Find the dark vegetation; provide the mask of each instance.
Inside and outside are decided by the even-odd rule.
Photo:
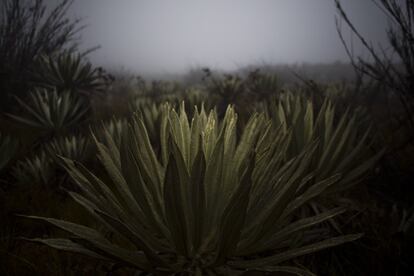
[[[388,36],[393,50],[400,59],[394,60],[385,52],[379,52],[359,34],[338,1],[338,31],[345,44],[339,22],[348,25],[369,51],[373,59],[370,63],[349,53],[356,75],[351,79],[339,73],[336,81],[313,80],[297,72],[275,72],[267,68],[242,70],[236,73],[216,73],[207,68],[192,72],[182,82],[166,81],[146,81],[139,77],[113,76],[89,63],[85,53],[78,53],[77,43],[82,24],[64,17],[72,1],[64,0],[53,10],[47,11],[42,1],[5,0],[1,3],[0,28],[0,153],[0,275],[314,275],[411,275],[414,231],[413,180],[414,148],[413,31],[414,5],[412,1],[381,0],[376,2],[392,20]],[[295,77],[295,82],[286,79],[283,74]]]

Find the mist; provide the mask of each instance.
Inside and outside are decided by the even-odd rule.
[[[108,68],[120,68],[143,74],[181,73],[192,68],[203,66],[225,70],[231,70],[254,64],[328,63],[338,61],[347,61],[346,53],[337,33],[335,22],[336,13],[334,0],[214,0],[118,0],[79,0],[74,2],[70,14],[77,18],[81,17],[87,27],[82,33],[81,50],[100,45],[100,49],[90,54],[89,58],[94,64]],[[362,33],[371,41],[385,45],[387,23],[383,14],[370,0],[346,0],[344,6],[352,20]],[[362,47],[355,42],[354,49],[356,54],[364,54]],[[351,39],[349,30],[344,29],[345,37]]]

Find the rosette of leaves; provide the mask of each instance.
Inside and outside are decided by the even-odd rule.
[[[165,113],[167,109],[171,109],[175,105],[168,102],[160,103],[156,103],[152,101],[142,101],[138,99],[131,104],[131,110],[145,123],[146,129],[151,141],[155,145],[160,145],[159,141],[160,135],[160,130],[159,125],[161,124],[163,113]]]
[[[34,73],[34,81],[38,87],[45,88],[49,90],[55,89],[60,92],[67,91],[77,94],[80,93],[86,95],[102,93],[107,85],[108,79],[101,68],[94,68],[91,63],[86,61],[81,55],[68,52],[65,52],[57,55],[47,56],[42,56],[39,61],[37,69]]]
[[[40,153],[36,155],[17,162],[13,169],[13,175],[16,179],[18,183],[25,185],[28,184],[32,185],[32,184],[45,186],[49,185],[54,176],[54,168],[53,161],[48,155],[45,151],[41,151]]]
[[[58,138],[53,140],[46,145],[46,151],[51,158],[57,162],[60,161],[59,157],[63,157],[78,161],[84,161],[88,159],[91,152],[91,148],[90,139],[86,137],[78,136],[67,136],[69,137]]]
[[[274,127],[279,129],[286,133],[290,132],[292,137],[287,154],[288,159],[293,157],[300,153],[310,144],[315,140],[319,141],[318,145],[315,150],[313,158],[311,170],[314,170],[316,180],[320,180],[339,173],[342,175],[341,179],[328,190],[331,192],[337,192],[345,190],[356,184],[374,167],[376,163],[383,154],[382,150],[376,153],[371,151],[370,146],[373,142],[373,135],[370,127],[366,127],[362,123],[367,121],[358,110],[347,110],[342,114],[337,114],[335,107],[330,99],[326,98],[318,111],[310,99],[303,96],[290,93],[282,94],[279,99],[274,98],[268,105],[267,110],[268,117],[272,120]]]
[[[150,141],[144,121],[138,115],[133,119],[127,131],[123,133],[123,140],[120,147],[109,141],[106,146],[97,140],[99,159],[112,181],[102,179],[79,163],[65,159],[66,169],[79,186],[81,193],[70,192],[71,196],[84,207],[99,221],[119,236],[123,243],[112,242],[96,229],[70,222],[51,218],[30,217],[46,221],[72,234],[73,238],[68,239],[56,238],[31,240],[43,243],[57,249],[70,251],[134,267],[138,270],[160,275],[239,275],[248,270],[270,271],[309,274],[305,269],[285,264],[291,259],[357,239],[361,235],[351,235],[327,238],[314,230],[318,224],[343,212],[343,209],[333,209],[311,217],[298,217],[297,210],[338,180],[338,175],[320,181],[306,189],[306,185],[313,177],[308,171],[316,146],[314,142],[297,155],[286,163],[284,157],[291,135],[273,131],[263,115],[253,114],[240,136],[236,133],[237,115],[229,106],[222,122],[218,120],[215,112],[196,111],[190,121],[182,105],[180,113],[171,108],[164,112],[160,128],[161,152],[157,155]]]
[[[18,148],[18,142],[11,137],[0,133],[0,154],[1,152],[0,159],[0,171],[8,165],[9,163],[14,157]]]
[[[17,115],[9,114],[9,116],[18,122],[44,131],[57,132],[64,130],[79,124],[85,121],[90,110],[89,104],[82,98],[69,92],[59,92],[55,90],[51,91],[44,89],[39,89],[31,93],[26,101],[16,98],[22,110],[22,115]]]

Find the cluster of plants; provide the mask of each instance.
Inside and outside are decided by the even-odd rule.
[[[17,142],[12,133],[1,135],[1,146],[5,149],[2,177],[8,184],[4,194],[19,194],[20,199],[35,201],[27,208],[6,206],[4,220],[23,229],[7,235],[7,240],[26,237],[10,244],[6,252],[21,252],[21,248],[30,247],[40,250],[43,246],[88,256],[92,260],[78,266],[91,268],[94,259],[98,259],[93,273],[149,273],[155,275],[240,275],[248,273],[283,273],[305,275],[324,271],[308,259],[318,258],[319,251],[339,252],[345,243],[359,244],[365,230],[361,225],[349,227],[347,221],[361,211],[351,192],[360,188],[368,177],[373,175],[384,152],[384,147],[377,144],[377,132],[370,126],[374,123],[363,109],[350,106],[345,109],[331,87],[316,98],[302,89],[279,88],[274,77],[254,71],[244,79],[233,76],[215,77],[214,82],[204,82],[194,88],[166,82],[147,84],[143,81],[126,94],[108,94],[96,93],[97,78],[79,78],[80,71],[87,75],[94,69],[83,70],[79,68],[73,83],[70,76],[59,82],[54,77],[38,80],[39,86],[24,100],[16,98],[16,112],[4,114],[4,120],[14,126],[16,135],[21,129],[32,131],[30,137]],[[120,113],[115,107],[103,116],[99,111],[117,97],[129,103]],[[75,68],[80,56],[73,55],[55,68]],[[250,102],[249,106],[230,100],[225,93],[238,93]],[[23,260],[7,256],[3,271]],[[399,220],[407,230],[412,219],[408,212]],[[41,224],[38,220],[47,222],[56,228]],[[228,100],[224,112],[219,108]],[[363,244],[372,241],[365,236]]]
[[[48,245],[53,248],[83,254],[114,266],[109,270],[118,270],[126,267],[143,273],[204,275],[211,274],[236,275],[251,272],[283,272],[301,275],[312,275],[298,257],[360,239],[362,232],[343,233],[341,229],[342,219],[349,205],[344,203],[350,189],[371,174],[383,152],[369,148],[376,134],[364,126],[363,113],[351,110],[343,115],[335,111],[335,105],[328,96],[322,105],[314,104],[311,98],[300,92],[275,91],[268,99],[258,96],[252,97],[252,106],[244,110],[239,105],[237,112],[230,102],[223,115],[213,102],[206,102],[210,87],[188,88],[171,92],[172,85],[157,86],[159,93],[153,96],[146,90],[133,93],[127,113],[117,114],[110,120],[97,118],[99,106],[93,106],[93,94],[78,94],[77,86],[62,91],[51,82],[50,87],[42,85],[25,101],[16,98],[19,113],[5,115],[12,123],[32,129],[35,137],[26,145],[31,151],[16,158],[9,177],[17,186],[37,185],[38,189],[50,191],[52,197],[58,193],[68,203],[67,194],[90,214],[89,218],[83,213],[59,219],[50,217],[50,213],[31,208],[24,212],[27,218],[46,221],[66,231],[67,235],[55,236],[56,229],[42,238],[34,236],[28,240]],[[271,81],[260,83],[249,78],[243,81],[244,85],[268,90],[275,89],[275,83]],[[229,80],[225,77],[217,87],[226,87]],[[5,135],[4,144],[9,145],[12,140]],[[81,87],[93,87],[83,81]],[[10,145],[10,156],[14,152]]]
[[[98,260],[93,273],[149,273],[155,275],[240,275],[248,273],[283,273],[305,275],[323,271],[309,256],[318,257],[320,253],[345,243],[359,244],[365,228],[360,226],[347,227],[349,218],[361,211],[355,198],[351,194],[373,172],[384,153],[383,147],[377,145],[376,132],[371,126],[372,122],[363,109],[350,106],[344,110],[338,102],[338,95],[328,89],[316,98],[300,89],[281,89],[274,78],[255,70],[244,79],[233,76],[216,77],[196,87],[180,87],[174,83],[163,82],[148,84],[142,83],[131,93],[120,95],[129,103],[121,113],[114,109],[103,116],[98,112],[107,101],[114,102],[114,96],[95,92],[103,90],[98,76],[88,77],[94,70],[86,63],[79,62],[79,56],[64,54],[53,69],[62,73],[53,74],[47,69],[38,72],[37,87],[24,99],[17,97],[14,112],[4,114],[4,120],[15,127],[15,132],[30,130],[30,137],[12,138],[13,132],[1,135],[2,161],[2,177],[6,183],[3,194],[23,201],[30,200],[30,206],[17,206],[5,200],[3,220],[20,230],[3,229],[5,242],[3,272],[18,264],[33,273],[41,273],[22,251],[26,248],[43,249],[42,244],[52,248],[88,256],[91,261],[75,261],[83,269],[93,267],[93,258]],[[412,218],[411,213],[397,211],[402,229],[408,231]],[[69,260],[58,253],[51,251],[59,267]],[[244,107],[237,95],[251,103]],[[38,220],[46,222],[64,231],[42,224]],[[371,242],[370,238],[364,237],[362,244]],[[66,266],[65,274],[74,269]],[[334,262],[333,269],[341,266]]]
[[[71,197],[82,205],[100,222],[117,235],[118,244],[105,238],[103,234],[90,227],[50,218],[29,217],[46,221],[75,235],[78,239],[33,239],[50,246],[132,266],[140,270],[157,274],[240,274],[248,270],[301,273],[308,274],[303,268],[286,265],[280,265],[293,258],[357,239],[360,234],[335,237],[322,234],[324,230],[316,226],[344,212],[344,207],[333,208],[316,214],[299,215],[298,210],[308,209],[308,204],[330,190],[342,189],[341,176],[337,173],[325,173],[325,177],[312,166],[317,146],[317,141],[305,143],[299,153],[292,157],[287,152],[292,140],[292,136],[273,127],[270,121],[265,119],[264,114],[256,114],[251,117],[241,134],[237,134],[237,113],[229,106],[223,119],[219,120],[216,111],[195,110],[193,117],[189,119],[183,105],[179,112],[167,105],[163,107],[160,129],[160,145],[152,145],[144,121],[136,115],[122,135],[121,145],[116,145],[108,130],[103,141],[96,141],[99,159],[109,178],[99,177],[79,163],[68,159],[63,159],[66,169],[77,184],[80,192],[70,192]],[[364,173],[374,164],[371,160],[370,165],[358,170]]]

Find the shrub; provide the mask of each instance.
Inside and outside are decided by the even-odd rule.
[[[276,75],[272,74],[262,73],[258,70],[254,70],[249,73],[245,81],[246,83],[247,91],[259,101],[268,100],[273,96],[280,91],[280,84],[278,79]]]
[[[393,0],[373,0],[374,4],[384,13],[384,17],[389,21],[389,26],[386,31],[387,35],[387,41],[391,47],[381,48],[377,48],[365,37],[362,34],[348,16],[340,0],[334,0],[339,14],[337,21],[337,28],[339,36],[347,52],[351,62],[357,73],[362,76],[366,76],[384,85],[389,89],[388,93],[395,95],[401,105],[403,112],[400,126],[409,130],[404,146],[414,144],[414,74],[414,63],[412,62],[414,49],[414,30],[413,26],[414,10],[414,3],[410,0],[405,1]],[[344,37],[342,27],[342,20],[346,24],[368,53],[368,58],[354,55],[351,43],[347,43]],[[397,117],[401,117],[400,112],[396,112]]]

